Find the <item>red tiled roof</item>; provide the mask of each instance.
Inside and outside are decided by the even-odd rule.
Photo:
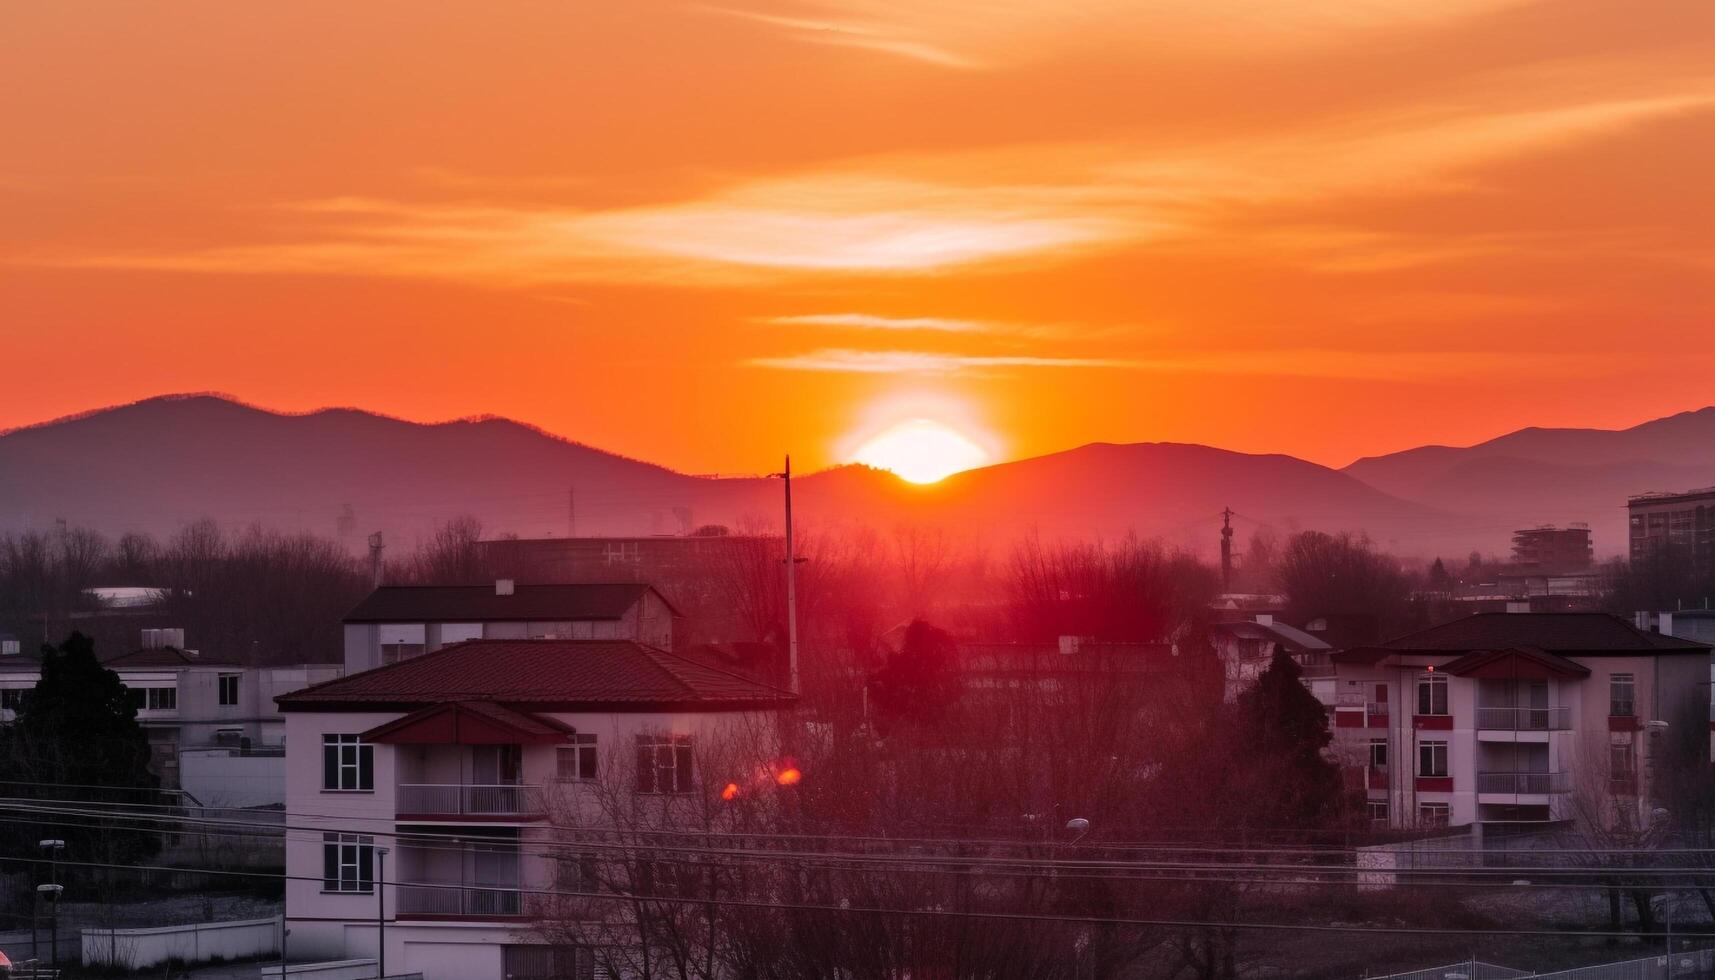
[[[1427,652],[1460,653],[1530,647],[1561,655],[1587,655],[1710,654],[1709,645],[1666,635],[1641,631],[1619,617],[1604,613],[1484,613],[1458,619],[1382,643],[1374,648],[1394,652]]]
[[[471,640],[428,654],[319,684],[276,698],[282,710],[361,710],[390,707],[418,708],[436,703],[489,701],[526,710],[579,709],[642,710],[718,710],[783,706],[795,700],[790,692],[739,676],[731,672],[628,641],[538,640]]]
[[[345,623],[395,623],[617,620],[649,592],[659,593],[646,583],[565,584],[557,585],[516,585],[511,595],[497,595],[493,583],[477,586],[383,586],[376,589],[345,617]]]

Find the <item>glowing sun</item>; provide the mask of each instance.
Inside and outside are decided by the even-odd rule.
[[[924,484],[936,482],[952,474],[989,462],[989,452],[970,438],[947,425],[930,419],[919,418],[900,423],[871,438],[860,446],[852,456],[853,461],[889,471],[910,482]]]

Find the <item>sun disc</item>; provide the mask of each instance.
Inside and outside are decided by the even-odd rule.
[[[918,418],[901,423],[867,440],[853,455],[853,461],[889,471],[910,482],[924,484],[936,482],[952,474],[988,463],[989,454],[981,445],[951,427],[933,420]]]

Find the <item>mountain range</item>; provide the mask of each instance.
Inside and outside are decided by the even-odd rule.
[[[51,526],[56,519],[113,533],[135,530],[164,535],[198,517],[338,535],[355,548],[374,529],[406,547],[446,518],[468,512],[481,520],[486,533],[532,536],[681,533],[702,524],[778,524],[780,484],[766,479],[692,476],[592,448],[514,421],[492,417],[424,425],[345,408],[281,415],[211,394],[155,398],[0,434],[0,529]],[[1218,543],[1219,511],[1232,507],[1242,542],[1253,528],[1359,530],[1402,555],[1505,553],[1512,529],[1541,523],[1583,521],[1592,525],[1598,555],[1622,551],[1626,495],[1715,484],[1715,406],[1618,430],[1526,428],[1471,447],[1430,446],[1364,459],[1338,470],[1284,455],[1257,455],[1178,443],[1097,444],[971,470],[924,488],[862,466],[843,466],[793,479],[795,510],[807,524],[934,524],[969,535],[1117,536],[1132,531],[1208,552]]]

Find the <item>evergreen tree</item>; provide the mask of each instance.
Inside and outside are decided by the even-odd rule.
[[[16,723],[0,733],[0,779],[11,796],[69,801],[67,807],[83,803],[131,806],[157,803],[158,778],[149,772],[150,749],[146,733],[136,720],[136,709],[118,675],[97,662],[92,640],[75,631],[57,648],[44,646],[40,680],[25,700]],[[136,862],[159,852],[159,839],[151,832],[118,829],[98,816],[47,817],[38,825],[7,824],[8,852],[33,855],[36,840],[52,838],[65,840],[67,861]]]
[[[1433,562],[1428,573],[1428,580],[1431,590],[1444,593],[1452,590],[1454,583],[1441,558],[1437,557]]]
[[[1236,708],[1234,752],[1239,785],[1259,826],[1267,828],[1332,828],[1341,817],[1343,793],[1339,767],[1322,754],[1332,740],[1325,708],[1302,683],[1300,666],[1277,644],[1272,661],[1254,687],[1240,694]]]
[[[956,662],[957,644],[950,634],[922,620],[914,620],[907,628],[899,649],[889,655],[884,665],[869,679],[870,694],[878,719],[884,724],[900,721],[931,725],[940,721],[961,694]]]

